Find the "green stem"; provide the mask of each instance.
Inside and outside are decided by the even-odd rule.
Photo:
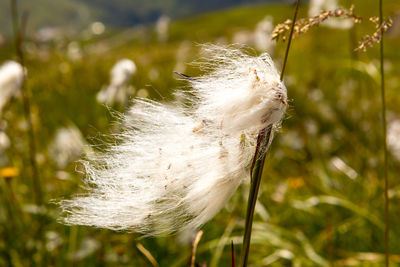
[[[23,102],[24,114],[28,124],[28,132],[29,154],[29,160],[31,168],[32,174],[34,194],[35,200],[37,205],[42,205],[42,191],[40,186],[40,182],[39,173],[36,160],[36,151],[35,136],[31,114],[30,93],[28,88],[26,85],[26,74],[25,76],[21,88]],[[16,54],[19,62],[25,70],[25,60],[22,45],[24,38],[24,32],[26,27],[27,17],[27,13],[24,13],[22,17],[22,22],[20,26],[18,13],[17,0],[10,0],[12,21],[14,34],[15,38],[15,44]]]
[[[384,160],[384,196],[385,200],[384,204],[385,222],[385,266],[389,267],[389,205],[389,200],[388,191],[389,187],[388,178],[388,158],[387,139],[386,141],[387,135],[387,131],[386,108],[385,93],[384,70],[384,45],[383,41],[384,33],[383,27],[381,27],[380,55],[380,63],[381,85],[381,90],[382,112],[382,122],[383,138]],[[380,25],[384,24],[383,23],[383,1],[379,0],[379,17]]]
[[[249,196],[247,209],[246,216],[245,231],[243,239],[243,246],[241,255],[241,266],[246,267],[247,265],[249,255],[249,251],[251,240],[251,235],[254,213],[256,203],[261,180],[266,156],[266,152],[270,143],[272,136],[273,126],[269,125],[264,129],[260,131],[258,138],[258,142],[255,153],[254,157],[254,161],[251,167],[252,171],[254,166],[254,168]],[[291,42],[293,36],[294,28],[300,4],[300,0],[297,0],[297,2],[289,36],[284,59],[281,73],[280,80],[283,81],[284,74],[289,53]]]
[[[289,36],[284,58],[282,69],[280,77],[280,80],[283,81],[284,74],[286,67],[287,60],[292,39],[294,30],[295,23],[296,21],[300,3],[300,0],[297,0],[294,16],[293,18]]]

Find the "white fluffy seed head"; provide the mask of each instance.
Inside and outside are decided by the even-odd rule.
[[[111,104],[115,102],[125,103],[130,92],[133,88],[128,85],[128,84],[132,77],[136,72],[137,68],[135,64],[132,60],[128,59],[122,59],[117,62],[112,68],[110,72],[110,84],[102,89],[97,95],[97,99],[100,103]]]
[[[82,154],[84,152],[87,145],[79,129],[74,126],[68,126],[70,127],[61,128],[56,131],[55,137],[49,147],[49,154],[56,163],[57,163],[58,167],[63,168],[73,161],[78,159]]]
[[[286,88],[280,80],[279,74],[276,69],[271,58],[265,53],[258,57],[251,57],[236,49],[229,49],[213,46],[208,46],[205,50],[211,57],[206,65],[211,72],[197,79],[192,81],[193,92],[197,96],[198,106],[197,114],[203,116],[209,120],[218,121],[222,130],[227,133],[239,133],[244,130],[259,129],[271,124],[275,124],[280,121],[287,105],[287,97]]]
[[[269,56],[265,54],[259,57],[251,57],[236,49],[210,46],[205,49],[213,55],[205,66],[209,73],[190,81],[191,89],[184,92],[177,93],[183,101],[166,104],[140,99],[136,100],[128,113],[123,116],[124,131],[117,136],[117,141],[105,151],[90,158],[85,164],[87,176],[85,180],[88,192],[71,200],[65,200],[60,203],[66,215],[65,222],[69,224],[88,225],[116,230],[128,230],[153,235],[175,232],[184,232],[196,230],[213,217],[224,205],[244,179],[248,177],[248,168],[253,155],[258,131],[268,125],[276,125],[280,120],[286,108],[286,90]]]
[[[130,80],[132,76],[136,71],[137,69],[135,64],[132,60],[128,59],[124,59],[120,60],[115,64],[111,70],[111,81],[110,85],[115,86],[117,87],[126,85]]]
[[[8,102],[10,98],[14,97],[18,94],[23,83],[25,74],[24,69],[18,62],[12,61],[6,61],[0,68],[0,114],[6,102]]]

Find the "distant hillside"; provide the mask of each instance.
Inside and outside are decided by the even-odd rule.
[[[179,18],[207,11],[229,7],[247,3],[274,2],[279,0],[222,0],[218,1],[212,0],[149,0],[46,0],[36,0],[33,2],[29,0],[19,0],[20,6],[20,10],[26,10],[30,12],[29,27],[30,32],[46,26],[55,27],[61,27],[70,29],[79,30],[87,26],[91,21],[103,21],[107,26],[116,27],[122,27],[131,26],[137,24],[152,22],[163,14],[165,14],[173,18]],[[7,34],[11,32],[9,8],[10,1],[4,0],[0,2],[0,33]]]

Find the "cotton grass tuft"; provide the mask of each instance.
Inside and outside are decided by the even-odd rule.
[[[136,64],[132,60],[128,59],[121,59],[113,66],[110,72],[110,84],[102,89],[97,95],[97,101],[101,103],[110,104],[117,102],[124,104],[127,100],[127,98],[130,92],[128,91],[133,91],[131,87],[129,86],[129,82],[137,70]]]
[[[111,229],[133,231],[151,235],[192,231],[199,228],[220,211],[244,179],[249,179],[248,171],[255,149],[257,135],[259,131],[269,125],[278,126],[285,111],[287,103],[286,87],[279,81],[279,75],[270,57],[266,54],[256,57],[250,56],[237,49],[229,47],[206,46],[204,50],[209,60],[198,65],[207,73],[202,76],[188,80],[189,86],[188,90],[175,92],[178,100],[171,103],[161,103],[137,98],[128,113],[123,116],[124,131],[117,136],[117,141],[106,150],[93,156],[84,163],[86,170],[86,193],[77,196],[73,199],[61,201],[61,206],[65,215],[64,221],[68,224],[86,225]]]
[[[0,115],[2,110],[7,103],[11,98],[16,97],[19,93],[24,80],[25,74],[24,68],[17,62],[13,61],[8,61],[0,66]]]

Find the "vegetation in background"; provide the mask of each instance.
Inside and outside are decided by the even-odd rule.
[[[1,121],[6,123],[5,131],[12,145],[3,152],[0,183],[0,266],[99,266],[152,266],[143,251],[148,251],[160,266],[186,266],[190,263],[192,246],[178,242],[172,237],[142,239],[137,235],[83,227],[69,227],[58,223],[59,210],[50,202],[54,199],[65,198],[78,191],[81,184],[80,164],[72,162],[65,167],[59,167],[48,151],[58,129],[72,125],[81,131],[87,142],[101,149],[102,134],[118,132],[119,127],[108,108],[96,102],[96,96],[103,86],[109,84],[109,71],[119,59],[129,58],[135,61],[138,70],[130,82],[136,93],[147,92],[150,99],[170,99],[172,89],[183,85],[173,73],[179,61],[190,62],[199,57],[197,43],[209,42],[230,43],[236,32],[253,29],[266,15],[272,15],[275,24],[292,17],[293,7],[279,5],[268,6],[258,5],[202,15],[171,23],[168,42],[160,43],[152,27],[131,28],[117,31],[106,30],[104,34],[76,40],[60,38],[50,42],[39,42],[29,38],[24,47],[30,89],[32,93],[32,113],[37,145],[37,161],[40,172],[44,206],[37,206],[34,201],[26,138],[26,123],[21,99],[17,98],[3,109]],[[330,29],[322,26],[310,29],[307,33],[297,37],[291,49],[285,77],[291,107],[271,148],[264,174],[267,178],[261,184],[256,208],[249,264],[256,266],[382,266],[384,261],[384,205],[382,180],[383,162],[379,152],[382,148],[381,109],[378,46],[370,48],[366,53],[353,51],[361,37],[376,31],[373,23],[362,23],[349,30]],[[241,244],[249,185],[240,188],[223,211],[203,227],[204,233],[197,247],[196,261],[211,266],[231,266],[231,239],[237,249]],[[398,49],[400,38],[394,27],[385,34],[385,74],[388,123],[400,117],[400,77]],[[400,265],[400,204],[400,186],[396,175],[400,170],[398,159],[389,154],[388,163],[390,214],[390,260],[393,266]],[[376,1],[370,0],[341,1],[343,4],[354,3],[356,14],[365,18],[376,16]],[[13,58],[14,46],[10,38],[0,48],[0,63]],[[383,13],[393,18],[400,5],[396,0],[386,0]],[[278,42],[272,54],[278,65],[282,62],[285,46]],[[193,76],[199,73],[193,66],[184,65],[186,74]],[[111,108],[123,112],[125,107],[117,103]],[[10,165],[19,172],[12,175],[6,172]],[[298,17],[306,17],[307,8],[303,6]],[[181,47],[186,47],[183,59],[177,56]]]

